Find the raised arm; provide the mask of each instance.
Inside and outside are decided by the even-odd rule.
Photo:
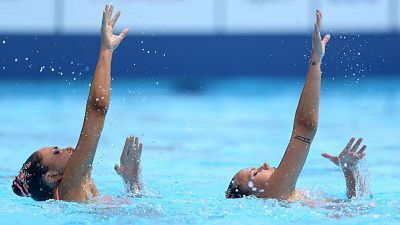
[[[322,13],[318,10],[316,12],[316,20],[315,29],[312,35],[312,52],[306,79],[297,108],[295,116],[293,129],[289,144],[283,157],[278,167],[271,176],[266,186],[265,197],[281,199],[287,199],[293,194],[298,177],[302,169],[307,157],[311,143],[316,133],[318,124],[318,117],[320,93],[321,75],[321,61],[325,53],[325,47],[331,36],[327,35],[321,41],[320,29],[322,18]]]
[[[68,162],[65,169],[62,181],[59,186],[59,190],[60,198],[66,200],[73,200],[77,201],[86,200],[91,194],[92,181],[91,180],[91,171],[98,143],[103,127],[110,100],[110,89],[111,61],[113,52],[127,33],[129,29],[125,29],[118,35],[113,35],[112,30],[120,14],[118,11],[112,19],[113,6],[107,6],[104,9],[101,30],[101,46],[98,61],[92,82],[86,106],[86,110],[83,125],[77,145],[74,152]]]
[[[343,172],[345,178],[347,191],[347,195],[348,199],[350,199],[357,196],[356,185],[357,181],[360,177],[360,174],[358,174],[358,170],[356,167],[358,163],[365,155],[366,145],[363,145],[359,151],[358,149],[362,141],[362,138],[359,138],[357,142],[353,145],[355,138],[351,138],[348,144],[338,156],[334,156],[327,153],[322,153],[322,156],[328,159],[341,168]],[[366,188],[361,187],[360,190],[364,190]],[[362,184],[362,182],[359,183]]]

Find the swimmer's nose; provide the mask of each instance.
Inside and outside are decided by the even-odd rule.
[[[67,147],[69,148],[65,148],[62,150],[69,154],[72,154],[74,150],[72,147]]]
[[[268,163],[263,163],[259,169],[262,169],[266,170],[270,169],[270,167]]]

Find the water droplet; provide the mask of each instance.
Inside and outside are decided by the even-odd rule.
[[[17,62],[18,60],[16,57],[14,61]]]
[[[248,182],[248,187],[253,188],[254,186],[253,182],[251,181]]]
[[[3,40],[3,44],[7,43],[5,42],[7,41]]]

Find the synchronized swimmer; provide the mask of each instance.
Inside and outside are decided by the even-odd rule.
[[[91,176],[93,162],[109,106],[110,98],[111,67],[112,55],[114,51],[127,34],[129,29],[125,28],[119,35],[114,35],[112,30],[120,15],[119,11],[112,18],[113,6],[107,6],[104,9],[101,28],[101,46],[98,61],[92,81],[86,105],[86,110],[82,128],[76,147],[60,148],[56,146],[44,147],[35,152],[26,160],[21,169],[18,176],[15,177],[12,183],[12,187],[15,194],[22,196],[28,196],[36,200],[41,201],[50,199],[74,201],[84,201],[99,194],[96,186]],[[140,157],[142,149],[142,145],[139,141],[138,137],[130,136],[126,140],[124,148],[122,152],[120,165],[114,166],[117,173],[122,176],[129,191],[136,192],[140,190],[139,171],[140,173]]]
[[[317,9],[315,27],[312,36],[312,50],[306,79],[296,111],[293,128],[289,143],[278,167],[271,167],[268,163],[264,163],[259,167],[244,168],[235,174],[230,183],[226,192],[226,198],[240,198],[246,196],[253,195],[262,198],[271,198],[285,200],[300,200],[305,197],[295,190],[296,184],[309,152],[310,146],[317,132],[321,79],[321,63],[325,53],[325,48],[330,38],[329,34],[321,38],[320,29],[322,21],[322,13]],[[324,152],[322,156],[329,159],[337,165],[341,167],[345,175],[347,190],[347,196],[349,199],[356,196],[356,172],[355,166],[365,155],[366,144],[359,149],[362,139],[361,137],[353,146],[354,138],[351,139],[345,148],[337,157]]]
[[[101,29],[101,44],[99,56],[95,72],[91,84],[81,133],[75,148],[70,147],[62,148],[55,146],[44,147],[34,152],[26,161],[12,183],[13,192],[19,196],[28,197],[38,201],[44,201],[50,199],[72,201],[85,201],[100,194],[91,176],[92,167],[98,143],[102,132],[110,101],[111,64],[113,52],[128,33],[127,27],[118,35],[113,35],[113,29],[120,15],[118,11],[112,18],[113,6],[106,5],[103,14]],[[303,195],[295,190],[297,180],[305,163],[312,142],[317,130],[321,79],[321,64],[325,51],[325,47],[330,38],[328,34],[322,39],[320,33],[322,18],[321,12],[317,10],[315,28],[312,37],[312,50],[309,67],[304,87],[297,107],[292,134],[286,151],[278,167],[272,167],[265,163],[257,168],[253,167],[240,170],[232,179],[226,192],[226,198],[238,198],[251,195],[262,198],[272,198],[280,200],[303,200]],[[138,138],[131,135],[126,138],[125,145],[121,154],[120,163],[115,165],[114,169],[122,177],[129,192],[139,193],[142,188],[139,177],[140,173],[140,159],[143,147]],[[337,157],[324,152],[323,156],[342,168],[346,181],[348,198],[356,197],[356,173],[355,166],[365,155],[365,145],[359,149],[362,140],[361,138],[353,145],[355,139],[352,138],[344,149]]]

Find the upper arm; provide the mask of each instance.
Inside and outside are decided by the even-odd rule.
[[[91,173],[93,161],[99,140],[104,124],[106,113],[106,108],[99,107],[92,104],[88,101],[86,108],[85,116],[83,125],[79,139],[75,150],[68,162],[65,169],[63,178],[59,186],[60,196],[62,199],[69,200],[83,200],[87,198],[87,194],[91,191],[90,185],[91,181]]]
[[[292,195],[295,190],[296,183],[301,171],[303,167],[308,154],[310,148],[311,142],[315,134],[313,130],[308,127],[304,126],[295,126],[288,145],[284,155],[278,167],[271,176],[268,181],[266,188],[265,197],[275,198],[282,199],[286,199]]]

